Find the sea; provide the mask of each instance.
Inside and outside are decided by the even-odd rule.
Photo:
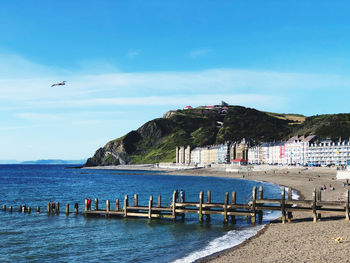
[[[198,202],[200,191],[212,190],[212,202],[224,202],[225,192],[237,191],[237,202],[247,202],[254,186],[263,186],[265,198],[279,198],[281,190],[279,186],[273,184],[247,180],[211,177],[166,175],[162,172],[131,170],[96,170],[78,169],[65,165],[0,165],[0,205],[13,206],[14,212],[0,211],[0,262],[191,262],[237,245],[255,234],[271,220],[279,216],[279,212],[265,213],[263,224],[252,227],[246,218],[239,216],[236,224],[223,224],[223,216],[212,216],[210,222],[204,221],[200,223],[197,215],[187,215],[184,221],[131,218],[110,218],[100,217],[88,218],[80,214],[64,214],[64,204],[69,204],[72,212],[75,203],[79,203],[79,211],[83,212],[85,198],[99,198],[99,207],[105,207],[105,201],[110,199],[111,209],[115,209],[115,200],[119,198],[121,206],[125,195],[129,195],[131,203],[134,194],[138,194],[139,205],[148,205],[149,198],[152,194],[156,203],[159,193],[162,197],[162,205],[170,205],[173,191],[183,189],[186,194],[186,201]],[[49,201],[60,202],[62,212],[58,215],[48,215],[45,210]],[[33,211],[29,214],[17,211],[19,205],[31,206]],[[40,206],[41,212],[36,214],[36,206]]]

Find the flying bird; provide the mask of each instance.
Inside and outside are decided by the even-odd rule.
[[[63,81],[61,82],[52,84],[51,87],[58,86],[65,85],[65,82],[67,81]]]

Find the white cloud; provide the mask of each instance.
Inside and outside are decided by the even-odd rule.
[[[29,120],[41,120],[39,121],[48,120],[57,120],[61,117],[56,114],[37,113],[18,113],[14,115],[16,117]]]
[[[128,57],[126,58],[133,59],[140,55],[141,51],[137,49],[138,50],[131,50],[128,52],[126,56]]]
[[[209,53],[213,52],[212,51],[211,49],[198,49],[190,51],[189,56],[189,57],[194,59],[205,56],[206,55]]]
[[[64,75],[62,70],[53,71],[49,68],[38,65],[17,56],[7,56],[5,60],[0,62],[0,100],[2,109],[26,109],[47,108],[108,106],[136,105],[181,107],[188,104],[193,105],[212,104],[224,100],[234,104],[239,104],[256,108],[269,106],[271,110],[283,110],[283,105],[294,103],[296,99],[305,102],[316,94],[332,91],[347,92],[350,82],[350,77],[344,76],[301,73],[293,73],[222,68],[204,70],[200,71],[170,71],[150,72],[89,74],[81,71]],[[68,81],[66,86],[50,87],[52,82],[63,79]],[[49,116],[41,115],[23,115],[22,118],[49,118]],[[34,74],[30,77],[21,73],[22,66]],[[9,74],[4,77],[6,63],[10,64]],[[11,57],[11,61],[7,58]]]

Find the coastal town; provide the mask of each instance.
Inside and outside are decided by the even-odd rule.
[[[314,134],[307,136],[294,136],[285,141],[272,142],[268,142],[257,144],[251,140],[243,138],[242,140],[234,142],[226,142],[222,144],[201,147],[181,146],[176,147],[176,163],[201,166],[205,166],[217,164],[227,164],[242,165],[251,164],[258,165],[263,164],[284,166],[288,166],[292,165],[297,166],[347,166],[350,161],[350,141],[340,138],[336,140],[323,140]]]

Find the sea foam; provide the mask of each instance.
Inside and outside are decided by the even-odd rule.
[[[224,236],[213,239],[215,240],[210,241],[208,245],[201,249],[193,252],[177,260],[173,261],[173,263],[187,263],[194,262],[199,259],[212,255],[218,252],[223,251],[227,249],[232,248],[242,243],[246,240],[254,236],[261,230],[270,222],[281,216],[281,213],[276,211],[268,211],[264,213],[263,224],[258,226],[252,227],[246,227],[234,230],[227,232]],[[300,196],[298,195],[296,191],[292,191],[292,196],[293,200],[298,200]]]

